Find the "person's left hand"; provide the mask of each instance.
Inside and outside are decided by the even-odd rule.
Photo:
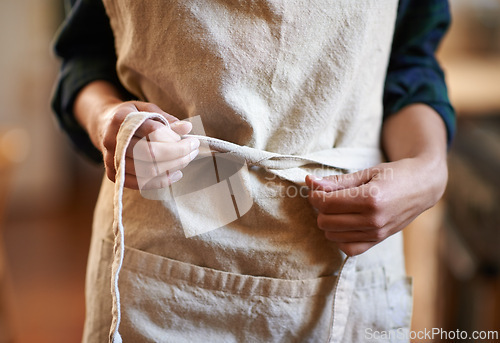
[[[429,167],[429,161],[417,158],[408,158],[389,163],[383,163],[371,168],[350,174],[328,176],[321,179],[310,175],[306,177],[306,183],[310,188],[309,201],[319,212],[317,222],[319,228],[325,232],[325,238],[338,243],[338,247],[349,256],[361,254],[390,236],[401,230],[420,214],[435,204],[443,194],[447,179],[447,169],[445,161],[438,166]]]

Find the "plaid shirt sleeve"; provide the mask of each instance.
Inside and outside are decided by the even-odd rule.
[[[440,42],[447,30],[451,21],[448,0],[400,0],[391,54],[385,83],[384,98],[384,119],[397,112],[405,106],[414,103],[424,103],[433,108],[441,117],[446,125],[448,141],[449,145],[455,133],[455,113],[449,101],[443,72],[435,56],[435,52]]]
[[[72,109],[76,96],[83,87],[94,80],[105,80],[112,83],[121,90],[125,91],[119,82],[116,72],[116,56],[114,48],[114,40],[110,25],[101,0],[73,0],[64,2],[68,10],[66,19],[58,33],[54,46],[55,54],[62,59],[61,68],[52,99],[52,108],[61,127],[68,135],[75,147],[91,159],[97,162],[102,162],[102,156],[99,150],[95,148],[86,132],[75,119]]]

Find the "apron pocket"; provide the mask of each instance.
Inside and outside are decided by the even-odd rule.
[[[204,342],[208,341],[227,342],[316,342],[326,341],[328,337],[333,301],[332,295],[336,278],[333,276],[302,280],[291,280],[235,274],[198,266],[152,254],[125,246],[123,266],[119,280],[122,307],[120,332],[125,342]],[[103,241],[109,260],[112,260],[112,242]]]

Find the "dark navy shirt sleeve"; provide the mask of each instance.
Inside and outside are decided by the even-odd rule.
[[[424,103],[433,108],[441,117],[446,125],[448,141],[449,145],[455,133],[455,112],[449,101],[447,89],[443,72],[436,58],[435,53],[438,46],[449,26],[451,21],[449,5],[447,0],[400,0],[391,54],[385,83],[384,96],[384,119],[397,112],[405,106],[414,103]]]
[[[119,81],[116,72],[116,56],[114,48],[114,37],[102,1],[98,0],[72,0],[66,2],[67,16],[57,35],[54,45],[55,54],[63,61],[52,99],[52,106],[61,127],[69,136],[75,146],[93,160],[97,162],[102,161],[102,155],[91,142],[87,133],[77,122],[72,111],[75,97],[83,87],[94,80],[105,80],[111,82],[119,89],[124,90]]]

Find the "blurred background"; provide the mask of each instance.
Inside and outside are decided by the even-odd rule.
[[[60,0],[1,0],[0,5],[0,45],[2,49],[0,56],[0,201],[0,342],[78,342],[81,338],[84,316],[84,280],[93,208],[98,192],[103,169],[73,151],[66,138],[60,131],[50,110],[49,103],[59,64],[51,51],[51,42],[63,18],[63,8]],[[439,328],[446,330],[500,330],[500,164],[500,0],[450,0],[454,22],[438,54],[446,74],[451,98],[458,114],[458,134],[450,150],[450,173],[449,186],[444,198],[438,205],[421,216],[405,230],[405,246],[409,274],[414,276],[415,307],[412,330]]]

